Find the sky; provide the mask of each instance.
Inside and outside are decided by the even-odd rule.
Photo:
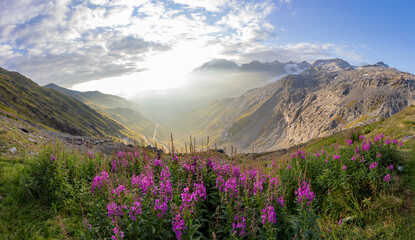
[[[173,89],[185,86],[185,75],[205,62],[215,58],[230,59],[240,64],[255,60],[263,62],[278,60],[283,61],[314,61],[318,59],[341,58],[355,65],[359,65],[383,61],[393,67],[411,73],[415,73],[415,0],[345,0],[341,1],[319,0],[267,0],[263,1],[225,0],[166,0],[162,1],[140,0],[0,0],[0,67],[21,73],[41,85],[52,83],[78,90],[95,90],[130,97],[143,91],[155,89]]]

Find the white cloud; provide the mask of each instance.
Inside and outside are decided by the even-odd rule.
[[[359,55],[343,46],[324,44],[312,44],[308,43],[280,46],[270,43],[277,38],[277,30],[269,20],[269,16],[277,9],[275,1],[268,0],[257,2],[253,1],[221,0],[167,0],[163,1],[141,0],[94,0],[84,1],[58,0],[54,1],[34,0],[1,0],[0,5],[0,63],[3,67],[20,72],[29,76],[39,83],[55,82],[67,86],[86,81],[104,79],[110,77],[119,77],[148,69],[148,73],[154,73],[165,70],[166,76],[182,74],[213,58],[226,58],[243,61],[257,59],[263,61],[291,59],[306,59],[335,55],[358,59]],[[147,73],[139,76],[149,76]]]
[[[168,0],[175,3],[185,5],[191,8],[203,8],[211,12],[217,12],[221,10],[226,6],[229,1],[225,0]]]

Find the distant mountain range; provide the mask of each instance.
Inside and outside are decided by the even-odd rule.
[[[300,74],[287,76],[278,81],[263,87],[250,90],[238,97],[219,100],[204,106],[183,116],[182,125],[192,128],[188,131],[202,133],[197,137],[204,138],[208,134],[222,146],[237,146],[241,151],[250,152],[254,149],[260,152],[274,150],[305,142],[313,138],[325,136],[347,128],[354,127],[388,117],[415,103],[415,76],[389,67],[381,62],[374,65],[369,65],[356,68],[341,59],[317,60]]]
[[[214,59],[210,61],[205,63],[201,66],[195,69],[191,72],[197,74],[216,73],[214,74],[221,73],[263,73],[261,74],[268,73],[274,77],[282,75],[291,74],[299,74],[306,69],[311,65],[305,61],[298,63],[291,61],[286,63],[280,62],[277,60],[271,63],[267,62],[266,63],[262,63],[258,61],[253,61],[249,63],[243,64],[239,66],[234,62],[229,60],[223,59]]]

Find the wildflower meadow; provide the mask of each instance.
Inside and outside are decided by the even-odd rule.
[[[83,154],[64,151],[58,146],[48,146],[27,168],[24,180],[28,196],[38,198],[50,205],[58,212],[67,212],[79,216],[82,223],[74,226],[62,224],[65,234],[82,239],[270,239],[318,239],[330,232],[330,226],[319,223],[322,217],[328,218],[340,225],[364,225],[367,216],[361,211],[356,211],[346,206],[361,205],[368,199],[388,190],[393,181],[399,161],[398,149],[402,142],[378,135],[371,140],[361,136],[345,140],[344,145],[331,145],[314,152],[306,152],[299,149],[286,158],[278,159],[266,163],[249,160],[228,159],[214,151],[194,152],[186,154],[172,153],[158,155],[141,147],[133,152],[121,151],[110,156],[105,156],[98,152],[90,152]]]

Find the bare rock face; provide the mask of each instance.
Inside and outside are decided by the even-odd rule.
[[[382,118],[390,117],[410,105],[415,104],[415,76],[389,67],[383,63],[354,68],[342,59],[318,60],[301,74],[288,76],[279,81],[261,88],[253,89],[239,97],[229,101],[210,117],[215,119],[215,123],[204,127],[213,131],[218,130],[218,142],[224,146],[233,145],[243,152],[251,152],[253,148],[258,152],[276,150],[305,142],[311,139],[332,134],[341,130],[373,122]],[[225,126],[220,128],[216,126]]]

